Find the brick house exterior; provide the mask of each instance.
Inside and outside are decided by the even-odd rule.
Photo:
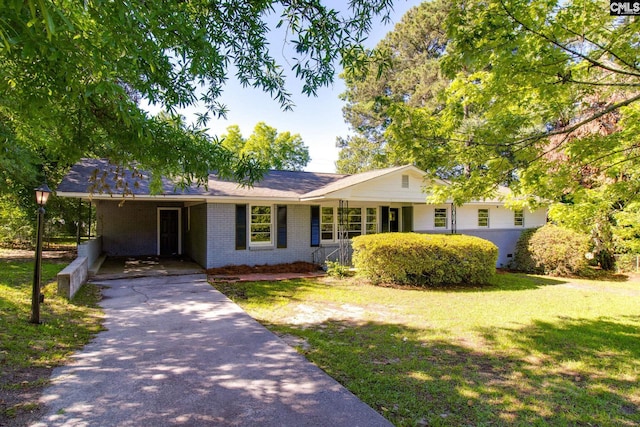
[[[151,194],[148,187],[148,175],[135,179],[128,172],[122,180],[132,190],[125,196],[108,177],[113,167],[105,160],[86,159],[73,166],[57,188],[57,196],[90,200],[95,205],[98,224],[97,232],[102,238],[102,252],[114,256],[170,255],[187,255],[205,268],[242,264],[254,265],[286,263],[298,261],[321,262],[335,252],[341,239],[369,233],[408,231],[424,233],[457,233],[474,235],[494,242],[499,248],[498,266],[506,266],[514,251],[516,242],[522,230],[543,225],[546,221],[546,210],[509,211],[500,200],[479,201],[456,207],[451,204],[431,205],[426,203],[424,172],[412,166],[403,166],[351,175],[282,171],[272,171],[252,187],[243,187],[210,174],[208,186],[179,189],[171,182],[165,179],[162,194]],[[93,183],[104,171],[109,192],[100,193]]]

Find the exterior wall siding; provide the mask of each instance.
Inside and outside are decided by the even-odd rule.
[[[527,209],[524,210],[524,226],[514,226],[514,211],[503,206],[492,204],[470,204],[456,208],[457,226],[457,230],[487,229],[487,227],[482,228],[478,227],[478,209],[489,209],[489,229],[519,229],[532,228],[544,225],[546,221],[546,210],[540,209],[532,212]]]
[[[493,242],[498,248],[498,259],[496,265],[499,268],[507,268],[512,260],[515,252],[517,242],[523,230],[524,229],[513,229],[509,230],[505,229],[499,230],[493,230],[487,229],[469,230],[460,231],[456,234],[463,234],[477,237]],[[432,231],[430,232],[423,232],[427,234],[445,234],[445,231],[441,232]]]
[[[109,256],[134,256],[157,255],[157,207],[180,207],[182,203],[140,202],[128,200],[120,207],[120,200],[109,201],[100,200],[95,202],[98,222],[98,234],[102,235],[103,241],[103,251]]]
[[[287,205],[287,248],[276,248],[275,239],[273,246],[265,247],[251,247],[249,244],[246,250],[235,250],[235,204],[221,204],[213,203],[207,205],[207,220],[208,224],[206,268],[212,268],[230,265],[254,265],[287,263],[299,261],[312,262],[313,258],[312,253],[318,248],[310,246],[310,205]]]
[[[235,203],[204,203],[183,209],[182,237],[184,253],[205,268],[219,267],[232,264],[245,264],[249,265],[286,263],[298,261],[312,262],[314,252],[320,249],[310,246],[310,205],[287,205],[287,248],[276,248],[274,227],[274,246],[262,247],[252,247],[242,250],[235,250]],[[113,256],[137,256],[157,254],[157,207],[181,207],[183,203],[173,202],[126,201],[120,208],[118,200],[100,200],[96,202],[98,222],[98,233],[102,236],[104,253]],[[498,267],[507,267],[512,258],[516,243],[523,229],[543,225],[546,220],[546,211],[542,209],[532,212],[525,210],[525,227],[513,227],[513,211],[500,206],[475,204],[457,208],[457,233],[481,237],[491,241],[499,247]],[[451,208],[449,204],[437,205],[414,204],[414,231],[425,233],[451,233]],[[434,227],[435,208],[447,208],[447,229]],[[477,210],[481,208],[490,209],[489,228],[477,228]],[[322,242],[324,254],[329,255],[336,247],[336,242]]]
[[[534,211],[524,210],[524,226],[514,226],[514,211],[503,206],[492,204],[468,204],[456,208],[456,233],[476,236],[493,242],[499,249],[497,267],[508,267],[514,256],[517,241],[524,229],[542,226],[546,223],[546,210],[542,209]],[[414,223],[416,232],[444,234],[452,232],[451,221],[451,206],[447,204],[441,205],[423,205],[414,207]],[[435,208],[442,208],[447,209],[447,228],[435,228],[434,224]],[[489,209],[489,227],[478,227],[478,209]]]
[[[184,209],[183,215],[184,233],[184,250],[186,255],[202,266],[206,266],[207,260],[207,205],[204,203],[198,205],[192,206]]]
[[[451,231],[451,205],[447,204],[435,205],[422,204],[418,205],[414,205],[414,229],[418,232],[437,231],[444,232]],[[435,228],[434,221],[436,208],[447,210],[447,228]]]
[[[546,223],[546,209],[540,209],[533,211],[526,209],[524,211],[524,226],[514,226],[514,211],[499,205],[470,204],[456,207],[456,231],[462,233],[471,230],[485,230],[489,229],[506,230],[520,230],[542,226]],[[414,229],[418,232],[435,232],[442,233],[451,232],[451,204],[431,205],[414,205]],[[447,228],[435,228],[434,224],[435,208],[447,209]],[[489,227],[478,227],[478,209],[489,209]]]

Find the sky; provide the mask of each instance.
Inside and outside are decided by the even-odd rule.
[[[302,84],[296,79],[286,61],[277,55],[284,50],[282,35],[271,33],[269,40],[273,54],[284,68],[287,75],[292,75],[287,80],[287,90],[292,93],[295,105],[293,111],[282,111],[279,104],[267,94],[258,89],[244,88],[230,75],[227,84],[219,101],[227,107],[228,111],[226,119],[212,118],[208,124],[210,134],[219,136],[225,133],[228,126],[238,125],[244,137],[248,137],[257,123],[262,121],[281,132],[289,131],[293,134],[299,134],[309,149],[311,160],[304,170],[316,172],[335,172],[335,162],[338,158],[339,149],[334,145],[338,136],[346,137],[351,133],[342,116],[342,108],[345,103],[338,98],[345,89],[344,81],[338,77],[339,69],[332,85],[318,89],[317,97],[301,95]],[[385,25],[375,21],[366,43],[366,47],[374,47],[399,22],[406,11],[422,2],[419,0],[396,0],[390,22]],[[197,108],[179,111],[190,122],[195,122],[195,115]],[[344,7],[344,0],[327,1],[336,8]]]

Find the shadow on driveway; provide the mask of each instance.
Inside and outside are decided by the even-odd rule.
[[[390,426],[385,419],[245,313],[239,307],[209,285],[203,274],[194,275],[133,278],[101,281],[98,277],[93,282],[104,286],[105,332],[100,333],[95,340],[74,356],[72,364],[54,370],[52,386],[44,390],[42,400],[46,407],[46,414],[37,425],[119,426],[140,425],[309,426]]]

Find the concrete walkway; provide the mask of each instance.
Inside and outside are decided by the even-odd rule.
[[[105,286],[102,304],[106,313],[106,330],[76,355],[71,365],[55,369],[51,386],[44,391],[42,401],[46,406],[46,414],[36,426],[168,426],[172,425],[275,426],[391,426],[384,418],[250,317],[235,304],[210,286],[202,274],[98,281]]]

